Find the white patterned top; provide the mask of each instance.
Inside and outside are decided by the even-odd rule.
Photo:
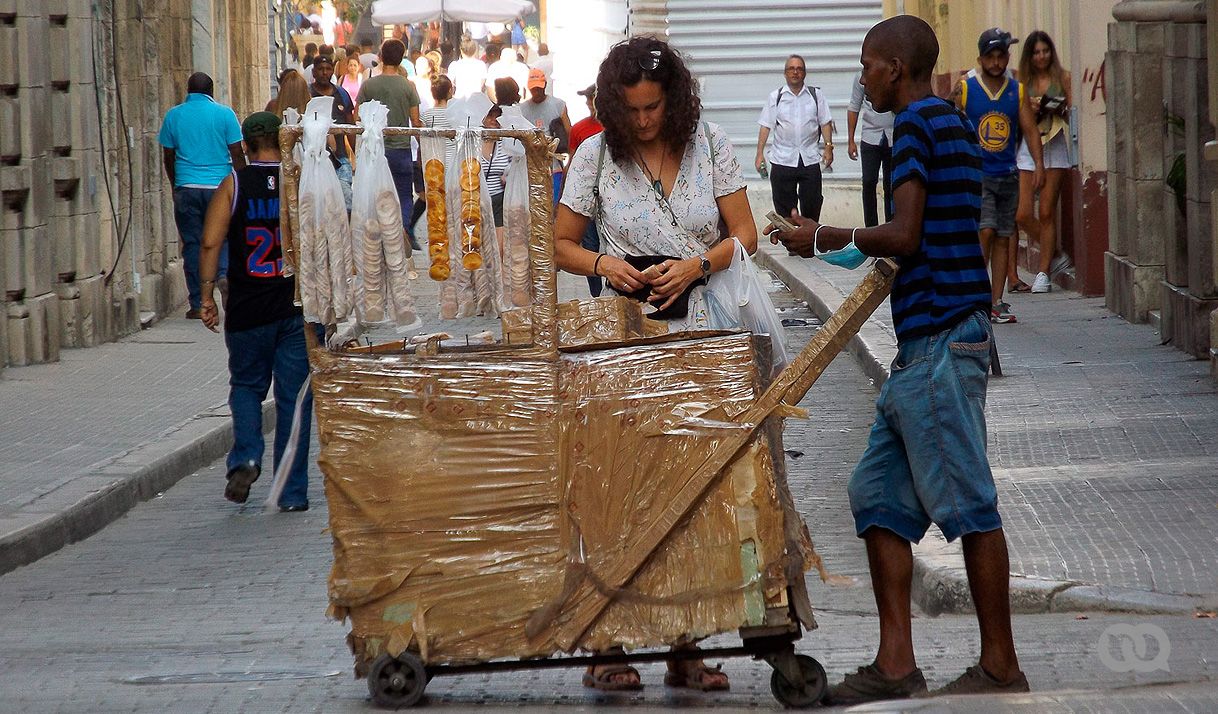
[[[571,162],[561,202],[575,212],[596,219],[603,252],[611,256],[638,255],[668,255],[683,258],[696,257],[727,237],[716,200],[746,187],[743,174],[726,133],[716,124],[704,121],[698,125],[694,138],[687,147],[672,192],[666,199],[659,196],[641,169],[633,160],[618,165],[606,149],[599,185],[601,208],[598,216],[593,191],[603,134],[594,136],[581,143]],[[670,331],[705,328],[709,325],[702,287],[691,291],[689,313],[685,320],[670,320]]]

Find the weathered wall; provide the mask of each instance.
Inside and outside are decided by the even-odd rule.
[[[165,111],[183,99],[185,79],[193,69],[192,0],[0,0],[0,292],[5,300],[0,318],[0,366],[56,361],[61,347],[87,347],[139,330],[141,323],[166,316],[186,299],[169,185],[165,182],[157,134]],[[216,82],[227,87],[240,112],[260,108],[269,94],[266,0],[214,0],[226,3],[226,18],[239,20],[240,28],[224,31],[238,68]]]
[[[1113,139],[1110,144],[1111,247],[1107,257],[1107,302],[1110,309],[1132,321],[1146,321],[1153,311],[1159,310],[1161,338],[1196,357],[1209,357],[1211,341],[1211,316],[1218,307],[1212,226],[1212,193],[1218,181],[1214,163],[1203,160],[1203,146],[1214,138],[1207,81],[1207,27],[1204,3],[1167,0],[1118,3],[1109,30],[1108,81],[1112,98],[1108,119]]]
[[[1218,62],[1208,62],[1208,103],[1210,123],[1218,127]],[[1212,373],[1218,378],[1218,309],[1210,314],[1210,356]],[[1213,255],[1218,255],[1218,185],[1211,193],[1211,222],[1210,247]],[[1218,160],[1218,140],[1212,140],[1206,143],[1205,156],[1212,172]],[[1207,32],[1207,58],[1218,56],[1218,29]],[[1209,2],[1207,24],[1207,28],[1218,28],[1218,2]],[[1212,262],[1211,279],[1218,284],[1218,259]]]

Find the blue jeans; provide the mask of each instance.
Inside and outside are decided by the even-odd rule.
[[[199,309],[201,305],[201,294],[199,270],[199,262],[204,218],[209,203],[216,189],[177,187],[173,192],[175,222],[180,236],[184,272],[187,284],[189,305],[191,309]],[[217,280],[226,275],[228,260],[228,252],[225,245],[220,251],[217,273],[213,279]]]
[[[349,215],[352,207],[352,192],[353,170],[350,159],[344,156],[338,159],[339,163],[336,172],[341,184],[346,209]]]
[[[597,226],[595,220],[589,220],[587,227],[581,239],[581,246],[585,249],[600,253],[600,244]],[[599,297],[603,289],[603,282],[601,277],[597,275],[591,275],[587,277],[590,293],[593,298]]]
[[[868,446],[848,484],[849,499],[859,537],[872,527],[886,528],[909,542],[919,542],[933,520],[949,542],[964,535],[995,530],[1001,527],[995,486],[986,453],[985,400],[992,334],[987,314],[975,312],[945,331],[901,343],[888,380],[882,387]]]
[[[262,404],[273,381],[276,416],[273,463],[276,470],[288,443],[298,393],[309,374],[303,317],[297,316],[246,330],[224,333],[229,354],[230,390],[229,403],[233,421],[234,445],[227,458],[227,467],[230,472],[238,466],[251,461],[260,466],[263,458]],[[281,507],[307,504],[308,470],[312,409],[311,391],[304,396],[300,439],[289,477],[278,503]]]
[[[386,149],[385,154],[401,207],[403,223],[408,235],[411,235],[410,242],[413,248],[418,248],[411,234],[413,207],[413,197],[414,167],[410,149]]]

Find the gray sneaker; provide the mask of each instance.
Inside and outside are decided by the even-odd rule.
[[[827,699],[827,703],[837,706],[852,705],[866,702],[910,698],[925,694],[927,690],[925,679],[920,669],[916,669],[908,675],[900,679],[890,679],[884,676],[873,663],[863,667],[859,667],[856,673],[846,675],[842,682],[830,688]]]
[[[970,667],[954,681],[932,692],[931,696],[952,695],[985,694],[1024,693],[1031,691],[1025,674],[1021,672],[1010,682],[1002,683],[991,676],[978,664]]]

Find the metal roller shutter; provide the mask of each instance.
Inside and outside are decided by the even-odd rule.
[[[855,73],[860,70],[859,55],[862,41],[869,28],[883,18],[881,0],[851,2],[836,0],[674,0],[643,2],[630,1],[630,7],[666,5],[668,40],[689,58],[694,75],[699,78],[705,118],[723,126],[732,140],[747,177],[758,178],[753,168],[758,128],[757,117],[769,93],[783,84],[782,68],[788,54],[801,54],[808,65],[808,83],[821,88],[828,98],[836,126],[835,139],[841,143],[835,153],[834,172],[825,179],[857,179],[860,174],[860,163],[848,159],[845,144],[846,110]]]

